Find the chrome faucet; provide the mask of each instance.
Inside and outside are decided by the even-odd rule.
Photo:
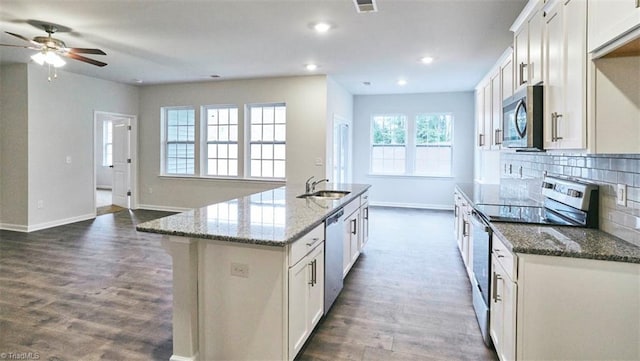
[[[323,182],[329,182],[329,180],[325,178],[325,179],[320,180],[316,181],[311,184],[311,192],[313,192],[315,191],[315,187],[319,184]]]
[[[312,177],[308,178],[305,184],[305,194],[310,194],[312,191],[312,186],[313,188],[311,181],[314,177],[315,176],[310,176]]]
[[[325,178],[325,179],[320,180],[313,182],[312,183],[312,179],[314,179],[314,176],[310,176],[305,183],[305,193],[308,194],[312,193],[315,191],[315,187],[319,184],[323,182],[329,182],[329,180]]]

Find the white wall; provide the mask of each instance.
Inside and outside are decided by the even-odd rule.
[[[28,110],[27,67],[26,63],[0,66],[0,228],[15,228],[27,225],[28,211],[28,191],[27,187],[28,177],[27,161],[28,157],[27,120]]]
[[[330,77],[327,77],[327,132],[326,130],[327,141],[326,172],[325,177],[332,181],[333,157],[333,122],[336,116],[351,122],[353,121],[353,117],[354,97],[343,87]]]
[[[95,213],[94,202],[94,111],[103,111],[128,114],[138,113],[139,92],[136,87],[66,72],[59,70],[57,79],[47,82],[47,68],[32,64],[28,66],[28,164],[29,173],[28,190],[28,230],[42,228],[92,217]],[[43,206],[38,208],[38,201]],[[67,163],[68,156],[72,162]]]
[[[199,207],[279,186],[282,183],[247,181],[164,177],[160,177],[161,123],[161,108],[168,106],[181,106],[188,105],[196,107],[196,116],[199,116],[199,107],[204,105],[233,104],[238,106],[240,120],[244,119],[244,105],[254,103],[285,102],[287,107],[287,157],[286,174],[287,184],[302,184],[309,176],[324,177],[325,173],[327,101],[327,85],[326,76],[308,76],[221,81],[147,86],[141,88],[139,127],[139,177],[140,195],[139,206],[143,208],[170,209]],[[315,166],[315,158],[321,158],[323,166]],[[302,193],[305,189],[300,185]]]
[[[431,93],[400,95],[355,95],[354,108],[354,182],[372,184],[370,200],[372,204],[443,209],[452,209],[454,184],[473,181],[474,155],[474,92],[455,92],[453,93]],[[370,154],[370,118],[373,114],[384,113],[402,113],[410,117],[423,112],[450,112],[454,114],[453,177],[449,178],[406,177],[396,176],[369,176]]]

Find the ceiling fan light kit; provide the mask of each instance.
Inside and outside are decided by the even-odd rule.
[[[107,54],[100,49],[84,48],[68,48],[64,42],[51,36],[58,30],[55,26],[47,24],[41,24],[44,31],[48,33],[48,36],[37,36],[31,39],[21,35],[9,32],[4,32],[10,35],[30,43],[30,46],[19,46],[7,44],[0,44],[0,46],[21,47],[38,51],[39,52],[31,56],[32,61],[40,65],[48,64],[49,68],[49,81],[51,81],[51,67],[54,68],[53,78],[57,78],[56,68],[64,66],[66,63],[61,57],[65,57],[101,67],[107,66],[106,63],[79,55],[82,53],[86,54],[105,55]]]

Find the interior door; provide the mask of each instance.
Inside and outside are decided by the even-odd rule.
[[[333,175],[332,183],[351,183],[351,129],[350,122],[337,116],[334,116],[333,143]]]
[[[125,208],[129,208],[130,174],[130,165],[129,161],[130,157],[130,121],[127,117],[113,120],[113,185],[112,194],[113,204]]]

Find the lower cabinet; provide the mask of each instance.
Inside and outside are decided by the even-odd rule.
[[[640,264],[566,257],[513,253],[505,246],[505,242],[494,233],[492,252],[492,268],[490,310],[490,333],[500,361],[526,360],[640,360]],[[551,238],[557,236],[551,227],[548,232]]]
[[[473,254],[472,243],[471,228],[470,219],[472,207],[460,193],[456,192],[454,194],[454,233],[459,250],[468,275],[471,280],[473,279],[472,260],[472,252]]]
[[[360,209],[361,217],[361,225],[359,241],[359,249],[361,252],[368,241],[369,235],[369,212],[368,193],[365,193],[361,198],[361,205]]]
[[[345,218],[343,225],[344,225],[343,238],[343,277],[345,277],[359,256],[359,233],[360,213],[358,209]]]
[[[324,304],[324,242],[318,244],[310,253],[289,269],[288,279],[289,285],[288,299],[289,309],[288,315],[289,335],[288,339],[289,355],[291,360],[299,352],[323,314]]]

